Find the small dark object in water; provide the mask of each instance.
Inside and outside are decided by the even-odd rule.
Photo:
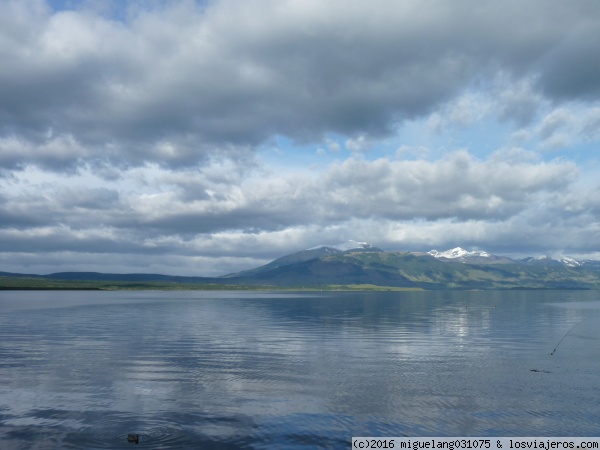
[[[552,373],[551,371],[543,370],[534,369],[530,369],[531,372],[535,372],[548,373]]]
[[[138,444],[139,442],[139,435],[135,434],[128,434],[127,439],[128,442]]]

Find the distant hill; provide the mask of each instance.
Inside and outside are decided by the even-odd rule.
[[[329,245],[321,245],[284,256],[271,262],[266,265],[245,271],[223,276],[226,278],[250,278],[258,276],[261,274],[270,272],[280,267],[292,265],[321,258],[324,257],[349,252],[382,252],[384,251],[367,243],[354,241],[351,240],[345,243]]]
[[[227,281],[261,285],[290,286],[368,284],[387,286],[433,289],[600,289],[600,271],[597,267],[587,268],[583,266],[571,267],[563,264],[539,265],[524,263],[507,258],[477,255],[464,256],[455,258],[437,257],[428,253],[394,252],[384,252],[377,249],[377,251],[346,251],[323,255],[284,265],[268,264],[259,268],[229,276]],[[481,263],[479,258],[490,258]]]
[[[221,278],[198,277],[182,276],[176,276],[157,274],[134,273],[130,274],[117,274],[90,272],[60,272],[47,275],[41,277],[45,279],[62,280],[97,281],[110,281],[133,282],[153,282],[190,283],[206,283],[213,282]]]
[[[482,251],[468,251],[459,247],[441,252],[434,250],[427,252],[388,252],[364,242],[349,241],[341,244],[321,245],[287,255],[260,267],[219,277],[189,277],[154,274],[112,274],[89,272],[65,272],[46,275],[20,274],[0,272],[0,289],[3,280],[16,279],[22,280],[15,285],[26,285],[29,279],[37,286],[44,281],[55,283],[59,280],[90,283],[121,283],[116,288],[125,284],[161,283],[171,285],[252,286],[289,288],[370,285],[400,288],[441,289],[600,289],[600,261],[578,261],[569,257],[553,258],[549,256],[516,260]]]

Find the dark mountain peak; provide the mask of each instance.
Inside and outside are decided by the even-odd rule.
[[[280,267],[301,263],[312,260],[343,253],[362,252],[382,252],[384,251],[365,242],[359,242],[352,240],[338,244],[328,244],[320,245],[293,253],[279,258],[263,266],[234,274],[225,275],[225,277],[250,277],[262,273],[268,272]]]

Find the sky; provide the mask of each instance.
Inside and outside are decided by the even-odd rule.
[[[515,257],[549,254],[600,260],[600,3],[595,0],[468,1],[464,0],[278,0],[146,1],[0,0],[0,271],[43,274],[64,271],[85,271],[213,276],[249,269],[302,249],[351,240],[364,241],[388,251],[440,251],[457,246]]]

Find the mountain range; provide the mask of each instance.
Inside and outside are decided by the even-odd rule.
[[[491,254],[484,251],[469,251],[459,247],[444,251],[433,250],[426,252],[388,252],[364,242],[350,241],[332,245],[320,245],[281,257],[265,265],[251,269],[218,277],[190,277],[153,274],[111,274],[87,272],[67,272],[42,275],[0,272],[0,288],[13,279],[45,281],[67,280],[84,282],[154,283],[194,284],[198,285],[291,288],[379,287],[425,289],[600,289],[600,261],[580,261],[567,256],[553,257],[548,255],[516,259]]]

